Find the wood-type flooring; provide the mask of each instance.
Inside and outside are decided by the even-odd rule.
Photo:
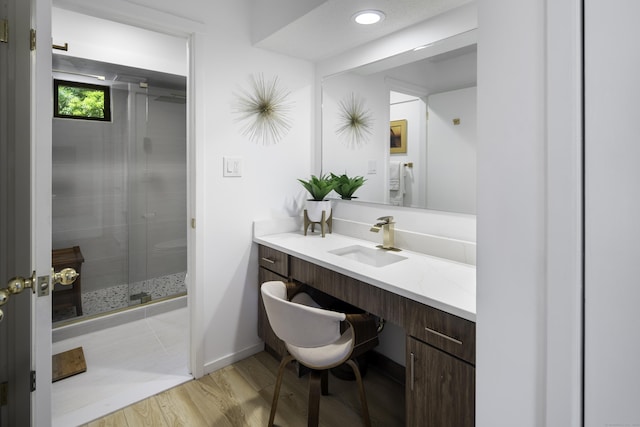
[[[138,427],[142,426],[165,427],[185,426],[192,427],[207,426],[226,427],[262,427],[267,425],[278,364],[277,360],[266,352],[262,352],[196,380],[190,381],[84,425],[81,427]],[[373,368],[369,368],[364,381],[372,425],[388,427],[404,426],[404,387]],[[321,396],[320,411],[320,427],[349,427],[362,425],[357,387],[355,381],[343,381],[329,374],[329,396]],[[308,387],[308,376],[299,377],[289,368],[285,373],[275,420],[276,426],[306,426]]]

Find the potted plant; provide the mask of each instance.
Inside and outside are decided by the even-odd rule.
[[[356,197],[353,197],[353,195],[356,190],[363,185],[366,179],[361,176],[349,177],[345,174],[339,176],[332,173],[331,178],[334,183],[334,190],[340,195],[342,199],[349,200]]]
[[[297,179],[309,193],[312,198],[307,200],[306,206],[308,219],[313,222],[321,222],[322,218],[322,212],[325,211],[325,220],[328,219],[331,213],[331,203],[329,200],[325,200],[326,196],[334,189],[335,183],[329,175],[321,175],[318,177],[312,174],[310,180]]]

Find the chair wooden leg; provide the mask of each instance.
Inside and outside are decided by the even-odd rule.
[[[328,370],[324,370],[322,371],[321,380],[321,393],[324,397],[325,396],[329,394],[328,389]]]
[[[364,425],[367,427],[370,427],[371,425],[364,387],[358,366],[354,361],[350,359],[346,362],[352,369],[355,375],[359,390],[360,398],[362,406],[362,412]]]
[[[290,355],[286,355],[281,361],[278,371],[272,402],[268,427],[272,427],[275,419],[275,415],[279,396],[284,370],[289,363],[294,360],[294,357]]]
[[[320,399],[321,383],[322,373],[316,370],[312,370],[310,374],[309,384],[308,417],[308,427],[317,427],[319,423],[319,415]]]

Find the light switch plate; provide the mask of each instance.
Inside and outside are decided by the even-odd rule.
[[[223,159],[223,177],[242,177],[242,158],[238,157],[229,157],[225,156]]]
[[[368,163],[368,174],[376,174],[377,172],[377,164],[376,160],[369,160]]]

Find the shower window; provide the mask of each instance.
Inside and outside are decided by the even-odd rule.
[[[54,117],[68,118],[88,120],[111,121],[110,87],[85,83],[60,80],[55,79],[54,82]]]

